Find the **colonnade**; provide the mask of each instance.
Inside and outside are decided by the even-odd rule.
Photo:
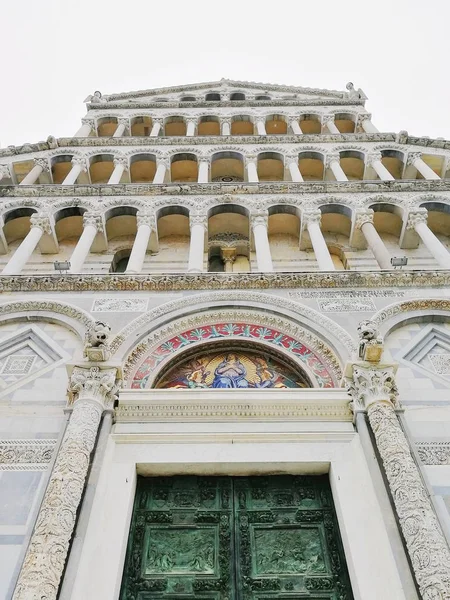
[[[55,232],[50,216],[38,213],[31,216],[31,227],[28,233],[11,257],[3,270],[2,275],[12,275],[21,273],[45,233],[50,236]],[[301,215],[301,228],[300,241],[303,247],[312,247],[320,271],[333,271],[335,267],[321,228],[322,212],[318,210],[304,210]],[[450,269],[450,253],[427,225],[427,211],[424,207],[409,211],[405,222],[400,247],[404,244],[406,234],[413,232],[421,239],[428,250],[442,268]],[[157,231],[157,220],[154,212],[137,212],[137,231],[131,251],[126,272],[130,274],[141,273],[152,233]],[[354,232],[359,230],[381,269],[392,269],[390,254],[373,223],[373,210],[363,209],[357,211],[354,216]],[[103,217],[98,213],[85,212],[83,216],[83,230],[70,259],[70,273],[80,273],[98,233],[105,234]],[[258,271],[264,272],[274,271],[268,233],[268,211],[263,211],[249,215],[254,242]],[[190,218],[190,243],[188,265],[188,272],[202,272],[204,268],[205,241],[208,231],[208,215],[201,213],[191,213]]]

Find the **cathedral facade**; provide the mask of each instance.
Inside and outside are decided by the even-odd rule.
[[[0,149],[0,522],[0,598],[16,600],[445,600],[450,592],[450,141],[378,131],[365,107],[366,95],[349,82],[345,92],[225,80],[86,98],[87,114],[75,135]]]

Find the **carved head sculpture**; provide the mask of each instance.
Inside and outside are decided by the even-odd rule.
[[[372,362],[378,362],[381,358],[383,350],[383,338],[380,334],[376,323],[370,320],[364,320],[358,324],[359,346],[359,358]]]
[[[100,321],[96,321],[93,325],[89,330],[87,334],[87,340],[88,344],[92,347],[97,347],[107,345],[109,335],[111,331],[111,327],[105,322]]]

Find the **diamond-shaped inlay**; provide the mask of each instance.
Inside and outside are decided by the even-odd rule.
[[[434,353],[433,354],[429,353],[428,357],[434,368],[436,372],[441,375],[446,375],[450,374],[450,353],[438,353],[440,354]]]
[[[2,370],[2,374],[7,375],[27,375],[30,371],[36,359],[36,355],[27,356],[15,355],[9,355],[7,359]]]

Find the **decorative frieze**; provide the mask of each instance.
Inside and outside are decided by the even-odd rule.
[[[429,442],[423,441],[425,442],[417,442],[416,446],[419,457],[424,465],[450,465],[450,442],[446,441],[436,442],[437,441]]]
[[[56,439],[5,439],[0,441],[0,471],[45,471],[48,467],[48,465],[51,460],[57,441]]]
[[[332,299],[317,299],[317,303],[320,310],[324,312],[374,312],[376,308],[372,299],[368,298],[359,300],[351,299],[343,299],[336,298]]]
[[[119,312],[121,313],[126,312],[146,312],[148,305],[148,299],[142,298],[96,298],[93,304],[91,311],[94,312]]]
[[[340,299],[343,300],[382,298],[386,298],[405,297],[405,292],[404,291],[389,289],[377,289],[373,290],[350,290],[328,291],[324,290],[320,291],[311,291],[291,292],[293,291],[288,292],[288,296],[293,299],[305,299],[312,298],[336,300]],[[409,290],[407,295],[410,295]]]

